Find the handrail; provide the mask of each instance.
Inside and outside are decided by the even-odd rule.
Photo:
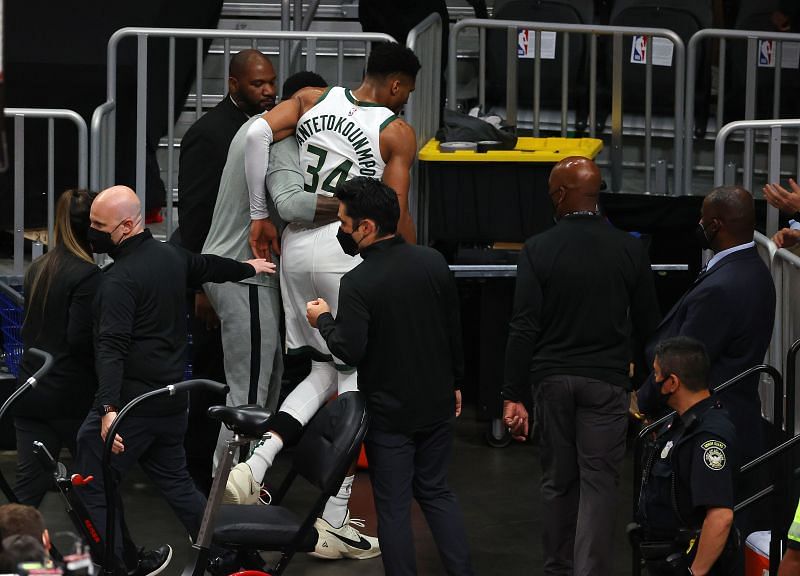
[[[48,237],[52,238],[54,229],[55,199],[54,181],[55,131],[54,120],[68,120],[77,128],[78,142],[78,174],[77,183],[79,188],[86,188],[88,183],[88,130],[84,120],[77,112],[67,109],[7,108],[3,111],[5,117],[14,119],[14,178],[13,189],[14,207],[13,274],[20,277],[24,272],[24,214],[25,192],[25,145],[24,120],[28,118],[48,120],[47,170],[48,176],[47,198],[48,226]]]
[[[797,355],[800,350],[800,339],[796,339],[788,350],[786,358],[786,368],[785,372],[786,376],[785,392],[786,396],[786,419],[785,432],[792,437],[795,433],[795,421],[796,417],[795,413],[796,395],[796,375]]]
[[[648,36],[668,39],[673,45],[673,56],[675,80],[674,93],[674,156],[673,160],[674,194],[681,194],[683,179],[683,139],[685,84],[685,45],[678,34],[669,29],[555,23],[514,20],[462,19],[452,27],[449,42],[447,92],[448,107],[452,110],[457,110],[457,44],[460,33],[468,27],[479,28],[483,38],[483,29],[499,29],[503,30],[526,29],[539,33],[546,31],[592,35],[591,52],[591,73],[593,79],[596,72],[597,50],[594,35],[614,36],[612,96],[612,136],[611,159],[612,170],[611,189],[617,192],[622,186],[622,79],[621,68],[623,60],[622,36]],[[516,125],[516,63],[508,53],[508,72],[506,93],[508,124]],[[594,135],[596,96],[596,82],[590,81],[589,113],[590,135]],[[538,130],[538,94],[534,89],[534,136]],[[648,78],[652,65],[652,50],[647,50]],[[646,128],[646,153],[649,152],[650,129]],[[646,121],[649,127],[650,112],[647,106]],[[566,111],[562,110],[562,132]],[[538,79],[536,67],[533,76]],[[648,169],[646,183],[650,181]]]
[[[343,43],[347,41],[376,42],[396,42],[389,34],[365,32],[343,34],[338,32],[318,31],[268,31],[135,27],[124,27],[113,33],[107,45],[107,67],[106,100],[93,113],[91,127],[92,146],[91,153],[92,175],[92,185],[96,190],[114,184],[114,169],[115,127],[117,92],[117,60],[119,43],[126,38],[137,37],[137,58],[135,187],[144,212],[146,187],[146,161],[145,157],[147,94],[147,38],[169,38],[171,47],[168,85],[174,85],[174,40],[179,39],[198,39],[197,54],[198,67],[196,74],[198,89],[197,114],[202,113],[202,39],[226,39],[225,55],[230,51],[229,40],[248,40],[256,47],[258,40],[303,41],[307,41],[309,68],[313,71],[315,67],[317,41],[336,41],[339,45],[339,75],[342,74]],[[287,50],[282,49],[280,59],[279,84],[282,84],[287,74]],[[167,234],[171,232],[172,189],[167,195]]]
[[[770,129],[768,160],[768,181],[775,182],[780,181],[781,132],[783,128],[800,128],[800,119],[775,119],[773,120],[743,120],[731,122],[720,128],[715,138],[714,157],[714,186],[720,186],[724,184],[725,145],[729,136],[734,132],[740,130],[746,130],[747,137],[744,154],[745,166],[749,165],[752,161],[752,150],[748,148],[748,141],[752,139],[752,129]],[[767,205],[767,223],[766,230],[769,236],[777,231],[779,222],[779,214],[777,209],[771,205]],[[743,184],[749,191],[752,187],[752,170],[745,168]]]
[[[698,52],[700,43],[707,39],[720,39],[719,60],[720,75],[718,84],[717,127],[719,132],[723,119],[725,80],[725,42],[729,39],[749,40],[748,53],[756,51],[753,42],[764,39],[779,41],[800,41],[800,34],[765,31],[718,29],[710,28],[698,31],[691,37],[687,46],[687,61],[686,94],[690,96],[686,98],[684,133],[686,137],[684,152],[685,179],[683,189],[685,194],[691,194],[693,174],[693,146],[694,100],[691,96],[695,91]],[[750,75],[750,67],[754,67],[756,63],[748,61],[748,76],[746,90],[750,111],[745,111],[746,115],[755,115],[755,71]],[[745,147],[752,150],[752,136],[747,137]],[[775,89],[776,93],[780,93],[779,87]],[[779,52],[775,60],[779,62]],[[746,181],[745,187],[750,188]]]

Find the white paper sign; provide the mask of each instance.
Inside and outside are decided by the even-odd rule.
[[[551,31],[545,31],[537,33],[530,30],[524,29],[519,31],[518,35],[517,54],[519,58],[532,59],[536,59],[536,40],[541,37],[541,59],[555,59],[556,47],[556,33]]]
[[[783,42],[781,48],[781,68],[786,69],[796,69],[800,68],[800,43],[792,42]],[[776,43],[772,40],[760,40],[758,48],[758,67],[775,68],[775,63]]]
[[[653,65],[660,66],[671,67],[673,55],[674,47],[671,41],[665,38],[658,37],[640,36],[638,35],[633,37],[631,52],[630,62],[636,64],[646,64],[647,60],[647,51],[651,51],[651,60]]]

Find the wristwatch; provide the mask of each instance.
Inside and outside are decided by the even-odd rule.
[[[115,406],[106,404],[100,406],[96,409],[101,418],[107,414],[113,412],[118,412],[118,410]]]

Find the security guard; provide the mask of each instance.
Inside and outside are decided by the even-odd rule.
[[[645,459],[637,516],[639,527],[634,536],[651,575],[673,574],[716,575],[734,574],[741,565],[737,532],[733,526],[734,484],[738,461],[736,433],[727,413],[716,399],[711,397],[707,383],[709,363],[703,344],[689,338],[676,336],[657,345],[654,363],[654,374],[663,402],[677,413],[656,436]]]

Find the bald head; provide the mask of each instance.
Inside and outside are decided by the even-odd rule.
[[[701,222],[706,233],[707,238],[711,238],[712,249],[717,252],[735,246],[749,242],[753,240],[755,218],[754,201],[751,193],[741,186],[724,186],[713,189],[704,200],[701,212]]]
[[[140,201],[133,190],[125,186],[114,186],[102,191],[93,201],[90,213],[90,222],[91,228],[111,234],[111,240],[116,246],[124,240],[143,231],[141,208]]]
[[[259,51],[254,49],[248,49],[239,52],[232,57],[229,68],[228,86],[231,97],[240,109],[248,115],[254,115],[270,109],[275,106],[276,82],[277,77],[271,61]]]
[[[587,158],[574,156],[563,159],[553,167],[549,180],[549,193],[554,204],[556,215],[559,217],[568,212],[585,210],[590,211],[596,210],[601,182],[601,177],[599,169],[595,163]]]

